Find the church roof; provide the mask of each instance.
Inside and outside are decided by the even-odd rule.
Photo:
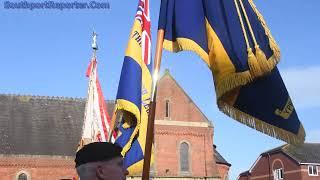
[[[81,133],[85,106],[85,99],[77,98],[50,97],[44,96],[34,96],[8,95],[0,94],[0,154],[16,154],[39,155],[49,155],[74,156]],[[111,114],[114,105],[114,101],[107,101],[109,114]]]
[[[9,155],[47,155],[70,156],[74,156],[81,134],[86,99],[82,98],[51,97],[45,96],[14,95],[0,94],[0,154]],[[221,155],[214,147],[214,155],[217,163],[232,166]],[[109,115],[111,115],[114,107],[114,101],[106,101],[108,109]]]
[[[217,164],[222,164],[226,165],[230,167],[232,165],[226,161],[220,153],[216,150],[216,147],[215,144],[213,150],[214,148],[214,156]]]
[[[262,155],[268,154],[272,154],[276,153],[281,152],[287,155],[293,159],[298,163],[300,164],[309,163],[315,163],[319,164],[320,162],[320,143],[303,143],[305,144],[297,145],[299,146],[287,144],[270,150],[266,152],[262,153]]]

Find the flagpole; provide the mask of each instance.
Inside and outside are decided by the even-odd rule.
[[[117,105],[115,101],[115,104],[111,120],[110,124],[110,128],[108,136],[108,138],[107,142],[111,142],[112,137],[116,122],[117,112]]]
[[[116,110],[116,103],[115,105],[112,116],[110,127],[109,131],[108,136],[107,142],[111,142],[112,136],[113,130],[114,132],[114,127],[116,123],[116,117],[117,113]],[[97,35],[98,35],[94,30],[93,32],[93,40],[92,45],[93,53],[93,57],[91,61],[94,61],[96,58],[96,54],[98,49],[97,40]]]
[[[93,41],[92,45],[93,53],[93,59],[96,59],[96,51],[98,50],[97,39],[97,35],[95,31],[93,31]]]
[[[155,59],[154,62],[154,69],[153,80],[152,93],[150,105],[150,109],[148,119],[148,124],[146,136],[145,154],[143,167],[142,180],[149,180],[150,166],[151,158],[152,144],[154,137],[154,127],[155,115],[156,103],[157,83],[160,69],[162,53],[164,37],[164,30],[160,29],[162,30],[158,30]]]
[[[98,48],[96,40],[97,40],[96,37],[97,39],[97,35],[94,30],[92,36],[92,41],[93,39],[91,46],[93,50],[93,54],[91,59],[90,61],[91,65],[96,58],[96,52]],[[88,90],[87,101],[85,109],[85,113],[84,117],[86,117],[86,113],[88,106],[87,108],[88,104],[88,100],[90,95],[90,89],[92,81],[92,76],[91,76],[93,72],[93,66],[91,66],[90,71]],[[78,151],[85,145],[92,142],[92,139],[88,140],[89,139],[84,139],[82,136],[78,146],[77,151]],[[82,128],[82,132],[83,134],[83,130]]]
[[[117,113],[116,110],[116,103],[115,105],[111,119],[109,133],[108,132],[108,137],[107,142],[111,142],[112,136],[114,129],[116,118]]]

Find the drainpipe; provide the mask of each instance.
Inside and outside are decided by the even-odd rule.
[[[270,169],[271,171],[270,162],[270,155],[271,154],[267,153],[268,157],[268,161],[269,175],[269,180],[272,180],[271,177]]]

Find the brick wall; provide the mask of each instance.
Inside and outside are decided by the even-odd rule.
[[[320,166],[318,166],[318,176],[309,176],[308,171],[308,165],[301,165],[301,174],[302,180],[320,180],[320,174],[319,169],[320,171]]]
[[[250,179],[269,180],[269,178],[273,179],[273,173],[275,169],[279,169],[282,168],[284,173],[284,179],[296,180],[300,180],[301,178],[300,166],[296,163],[290,158],[286,155],[280,152],[280,153],[273,154],[269,156],[267,155],[261,156],[257,163],[255,165],[252,169],[250,173]],[[243,178],[241,179],[245,179],[247,178]]]
[[[289,157],[281,152],[278,153],[270,155],[270,157],[267,155],[262,156],[251,170],[249,177],[240,177],[239,180],[255,179],[260,180],[267,180],[274,179],[273,174],[274,169],[278,169],[282,168],[284,173],[283,175],[285,180],[320,180],[320,176],[309,176],[308,173],[308,166],[306,165],[301,165],[301,166]],[[269,164],[270,166],[270,175],[269,172]]]
[[[24,173],[33,180],[52,180],[67,179],[71,179],[76,176],[76,172],[74,168],[74,157],[47,156],[43,156],[21,155],[11,155],[9,156],[0,156],[0,174],[1,180],[14,180],[20,172]]]
[[[217,169],[220,176],[223,180],[225,180],[228,175],[229,169],[230,167],[224,164],[217,164]]]
[[[156,125],[155,129],[156,157],[155,171],[158,176],[185,176],[208,177],[213,177],[219,175],[213,155],[213,128],[211,124],[200,110],[170,75],[167,73],[160,79],[157,94]],[[190,151],[189,155],[190,169],[189,173],[181,172],[180,169],[180,145],[183,142],[189,143]],[[169,100],[169,117],[166,117],[166,101]]]
[[[155,129],[156,129],[155,141],[156,145],[156,161],[155,166],[157,175],[162,176],[178,176],[184,173],[180,173],[180,151],[179,151],[181,142],[184,142],[188,143],[190,148],[189,158],[190,166],[190,175],[195,176],[212,176],[216,175],[216,170],[215,163],[213,157],[212,146],[209,148],[207,148],[210,139],[207,134],[210,134],[210,129],[206,128],[187,127],[178,127],[172,126],[172,127],[157,125]]]
[[[160,80],[158,85],[157,98],[156,119],[161,120],[166,119],[165,116],[165,101],[169,99],[170,105],[170,116],[168,119],[177,121],[192,122],[206,122],[206,118],[201,112],[198,108],[189,97],[177,83],[170,75],[164,75]]]

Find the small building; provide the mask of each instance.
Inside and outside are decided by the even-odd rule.
[[[305,143],[298,146],[288,144],[272,149],[261,154],[256,161],[248,171],[243,172],[238,176],[238,180],[297,180],[320,180],[320,143]]]
[[[222,176],[222,180],[229,180],[229,173],[228,173],[231,166],[231,164],[225,160],[221,154],[216,150],[216,145],[214,145],[214,158],[218,167],[218,172],[220,176],[221,178]]]
[[[71,180],[76,174],[74,160],[75,153],[81,134],[86,99],[78,98],[70,98],[18,95],[8,95],[0,94],[0,180]],[[153,179],[170,180],[178,179],[203,180],[224,180],[228,179],[228,172],[231,165],[220,155],[213,144],[214,140],[214,129],[213,125],[167,71],[159,81],[157,97],[157,104],[155,124],[155,162],[152,168],[152,175]],[[110,115],[114,107],[114,101],[107,101],[108,110]],[[141,177],[128,177],[128,179],[141,179]]]

